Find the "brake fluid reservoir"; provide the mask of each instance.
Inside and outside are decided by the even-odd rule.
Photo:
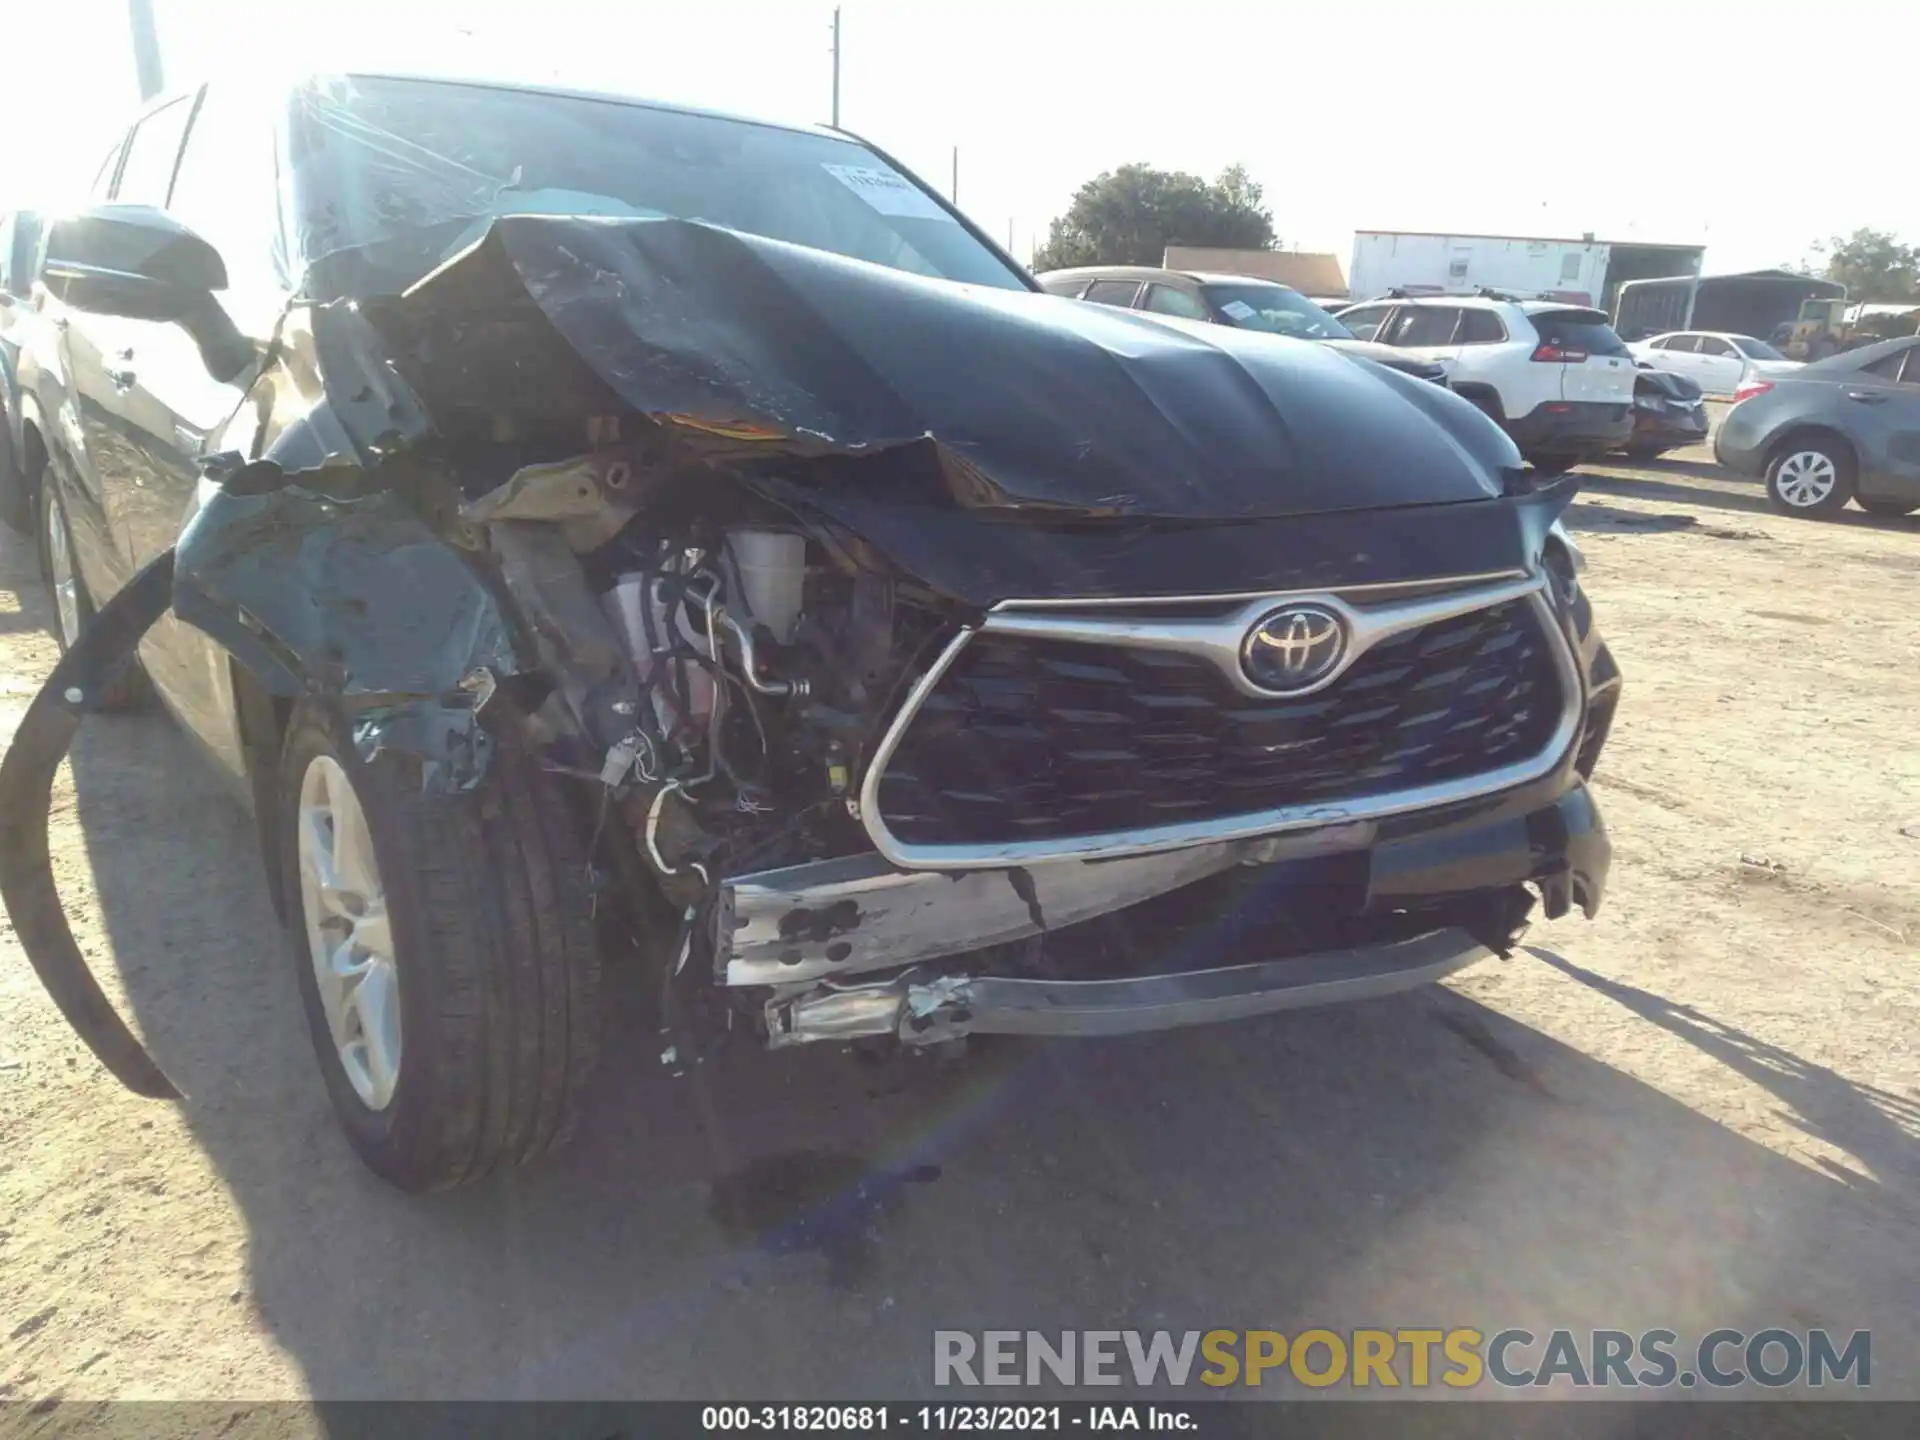
[[[803,536],[771,531],[739,530],[729,532],[728,545],[737,567],[743,592],[740,598],[753,620],[770,632],[779,643],[790,643],[802,607],[805,573],[806,541]]]

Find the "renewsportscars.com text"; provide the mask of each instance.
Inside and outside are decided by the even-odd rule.
[[[1871,1385],[1871,1331],[1854,1331],[1843,1338],[1819,1329],[1716,1330],[1689,1342],[1670,1330],[1483,1330],[1426,1328],[1280,1331],[935,1331],[933,1376],[936,1386],[1137,1386],[1422,1388],[1526,1387],[1727,1389],[1740,1386],[1841,1385],[1862,1389]]]

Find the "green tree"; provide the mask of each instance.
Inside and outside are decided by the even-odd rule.
[[[1894,303],[1920,303],[1920,248],[1900,243],[1892,233],[1862,228],[1845,237],[1834,236],[1828,243],[1812,247],[1824,278],[1846,284],[1851,301]]]
[[[1036,252],[1033,268],[1042,271],[1089,264],[1160,265],[1166,247],[1174,244],[1244,248],[1272,248],[1276,241],[1271,214],[1264,204],[1263,191],[1242,166],[1231,166],[1211,183],[1186,172],[1161,171],[1141,163],[1104,173],[1079,188],[1066,214],[1051,223],[1046,241]]]

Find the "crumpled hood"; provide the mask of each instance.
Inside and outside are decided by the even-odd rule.
[[[395,364],[434,414],[440,406],[524,408],[570,395],[581,409],[617,401],[673,427],[690,440],[737,455],[860,455],[930,443],[949,492],[969,509],[1051,512],[1055,516],[1230,520],[1485,500],[1503,492],[1501,470],[1520,464],[1508,441],[1469,405],[1427,383],[1357,365],[1333,351],[1215,325],[1170,323],[1049,296],[930,280],[828,253],[687,221],[508,216],[396,301],[369,303],[368,313],[395,341]],[[584,364],[595,384],[585,388],[568,374]]]

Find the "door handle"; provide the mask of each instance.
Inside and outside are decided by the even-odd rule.
[[[1859,390],[1848,390],[1845,397],[1850,400],[1867,404],[1878,404],[1883,403],[1886,397],[1878,392]]]

